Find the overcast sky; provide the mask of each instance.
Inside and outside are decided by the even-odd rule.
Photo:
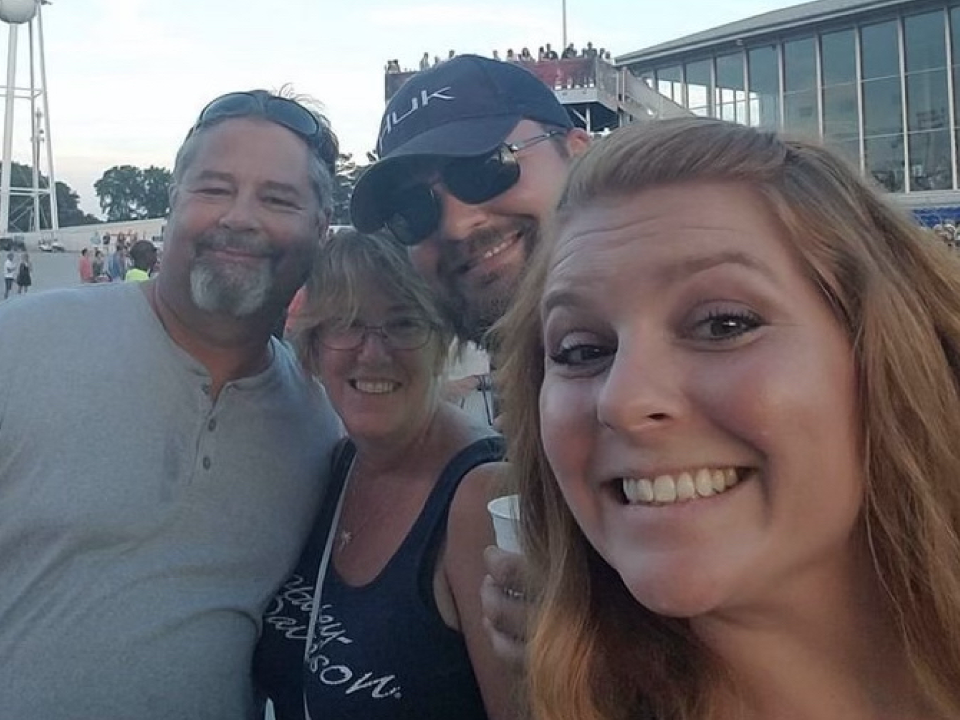
[[[43,11],[49,96],[56,175],[80,194],[83,210],[101,215],[92,184],[107,168],[119,164],[171,166],[177,146],[204,103],[223,92],[256,87],[277,88],[286,83],[322,102],[345,150],[361,157],[373,146],[383,104],[383,68],[386,58],[397,58],[404,67],[414,67],[424,51],[444,57],[449,49],[484,54],[528,45],[532,51],[547,41],[559,47],[562,39],[562,0],[411,0],[262,0],[255,2],[224,0],[54,0]],[[639,0],[566,0],[568,39],[580,46],[588,41],[621,54],[796,3],[790,0],[670,0],[648,4]],[[17,101],[14,158],[29,163],[28,102]],[[20,32],[17,86],[29,85],[26,29]],[[7,28],[0,28],[0,59],[7,56]]]

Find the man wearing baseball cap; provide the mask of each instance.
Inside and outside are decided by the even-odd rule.
[[[389,101],[381,123],[377,149],[380,159],[359,179],[351,200],[352,223],[363,233],[385,228],[410,249],[413,264],[435,287],[447,305],[460,338],[484,344],[486,332],[507,310],[545,217],[563,185],[569,162],[589,145],[589,134],[574,127],[564,107],[545,84],[520,65],[464,54],[413,76]],[[481,592],[486,624],[497,652],[522,664],[526,603],[523,596],[525,566],[520,556],[489,547],[486,553],[488,575]]]
[[[386,228],[410,249],[415,266],[436,288],[448,306],[460,337],[483,344],[485,333],[506,311],[544,218],[562,186],[569,160],[587,148],[590,135],[574,127],[565,109],[547,86],[522,66],[465,54],[413,76],[390,100],[381,123],[377,149],[380,159],[358,181],[352,198],[351,213],[354,225],[364,233]]]

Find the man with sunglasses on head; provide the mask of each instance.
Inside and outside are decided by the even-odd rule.
[[[565,109],[546,85],[521,66],[466,54],[413,76],[389,101],[381,123],[377,147],[379,159],[358,181],[351,202],[352,220],[357,229],[368,233],[385,227],[401,243],[408,246],[415,266],[434,286],[445,303],[461,339],[484,345],[487,332],[509,307],[542,223],[562,187],[570,160],[588,147],[589,134],[573,126]],[[522,659],[526,606],[523,596],[523,565],[520,556],[489,548],[486,557],[490,576],[483,587],[484,612],[494,645],[502,655]]]
[[[327,399],[270,331],[310,270],[317,244],[328,228],[337,142],[323,118],[292,99],[260,91],[224,94],[206,106],[179,150],[173,172],[162,273],[145,283],[103,285],[38,294],[0,308],[0,517],[0,716],[24,719],[112,718],[233,720],[254,717],[250,664],[264,606],[293,566],[312,523],[340,428]],[[90,426],[111,440],[113,462],[104,465],[88,447]],[[74,368],[95,368],[76,383]]]

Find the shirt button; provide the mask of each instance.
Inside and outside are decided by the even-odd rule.
[[[210,419],[207,426],[208,427],[208,431],[212,431],[211,432],[215,430],[217,426],[217,421],[214,417],[214,419]]]
[[[212,462],[209,456],[204,456],[202,463],[203,467],[205,470],[209,470],[212,464]]]
[[[206,395],[210,395],[211,386],[208,384],[203,384],[201,390],[202,388],[202,392]]]

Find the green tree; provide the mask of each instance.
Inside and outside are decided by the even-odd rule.
[[[60,181],[55,181],[58,213],[58,222],[61,227],[96,224],[101,222],[98,218],[82,211],[79,206],[79,196],[71,187]],[[49,198],[43,198],[41,202],[41,214],[46,210],[48,215]]]
[[[58,180],[56,184],[58,216],[59,224],[65,226],[99,223],[99,219],[82,211],[79,207],[79,196],[70,186]],[[27,195],[17,194],[10,198],[10,232],[28,232],[34,229],[34,210],[33,199]],[[33,188],[32,167],[14,161],[11,166],[11,188]],[[37,226],[41,229],[49,229],[52,225],[49,196],[40,196],[40,217]],[[49,179],[40,172],[38,183],[41,189],[49,188]]]
[[[120,165],[108,169],[94,185],[102,210],[106,213],[108,221],[121,221],[162,217],[169,213],[168,191],[171,180],[171,172],[165,168],[153,166],[144,169],[130,165]]]
[[[117,222],[125,220],[140,220],[144,218],[142,201],[143,193],[143,170],[133,165],[115,165],[108,170],[93,184],[93,188],[100,200],[100,209],[107,213],[107,222]]]
[[[154,218],[165,217],[169,211],[169,199],[168,190],[172,180],[172,172],[163,167],[151,166],[143,170],[142,176],[143,188],[142,206],[147,218]]]
[[[101,208],[107,214],[107,220],[111,222],[144,219],[146,215],[143,205],[143,171],[138,167],[130,165],[119,165],[106,170],[94,186]]]

